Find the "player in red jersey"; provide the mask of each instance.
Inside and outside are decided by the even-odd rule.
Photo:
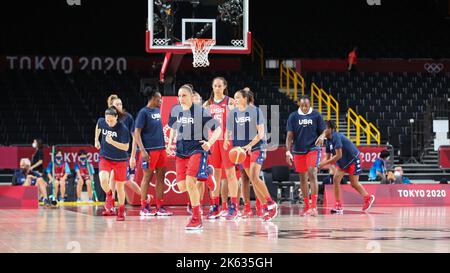
[[[58,193],[59,187],[61,190],[60,195],[59,202],[64,202],[65,198],[65,189],[67,178],[71,173],[68,163],[63,159],[63,154],[61,149],[57,149],[55,154],[54,167],[54,173],[55,177],[52,176],[53,161],[49,163],[46,170],[48,178],[54,185],[54,198],[56,199],[58,197]]]
[[[224,133],[226,129],[226,122],[227,114],[234,104],[234,100],[228,96],[228,90],[227,81],[222,77],[217,77],[213,79],[212,86],[212,91],[209,99],[205,102],[204,107],[208,109],[212,117],[220,122],[222,129],[222,133],[219,139],[211,148],[211,154],[209,157],[209,162],[214,168],[214,172],[215,180],[218,184],[216,190],[212,195],[212,199],[213,203],[207,217],[209,219],[217,219],[221,214],[219,208],[219,200],[220,182],[222,178],[222,169],[225,169],[225,172],[227,179],[231,202],[228,212],[223,215],[226,219],[233,220],[237,218],[239,206],[237,202],[238,186],[238,181],[236,175],[235,165],[230,160],[228,155],[230,147],[227,149],[224,148]],[[227,196],[222,196],[222,203],[227,202]]]

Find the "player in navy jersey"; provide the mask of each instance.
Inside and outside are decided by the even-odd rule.
[[[143,90],[143,94],[147,99],[147,105],[138,112],[135,126],[134,137],[141,153],[143,174],[141,185],[141,207],[140,216],[147,216],[154,215],[163,216],[169,216],[173,214],[163,206],[164,182],[166,172],[167,158],[163,128],[161,120],[160,109],[162,101],[162,97],[156,88],[148,87]],[[152,211],[147,200],[148,187],[154,171],[156,171],[156,210]]]
[[[356,146],[347,138],[341,133],[336,132],[336,127],[333,121],[327,121],[325,133],[326,137],[326,150],[327,158],[319,164],[319,168],[320,168],[328,164],[336,164],[337,170],[333,176],[334,194],[335,192],[336,205],[332,212],[337,213],[343,213],[342,204],[340,197],[340,183],[346,172],[349,176],[349,179],[352,187],[362,196],[364,200],[363,211],[368,211],[371,207],[375,199],[374,195],[369,195],[362,185],[359,182],[359,176],[361,172],[360,153]]]
[[[207,185],[209,190],[210,190],[211,196],[212,199],[212,195],[216,190],[216,183],[214,175],[214,168],[212,165],[208,165],[206,169],[207,171],[208,176],[207,178],[203,177],[197,177],[197,184],[198,190],[200,194],[200,206],[203,206],[204,202],[205,190],[205,184]],[[194,90],[194,88],[191,84],[187,84],[193,91],[193,103],[201,106],[203,103],[202,99],[199,93],[198,92]],[[192,214],[192,208],[190,203],[189,201],[187,209],[188,213]],[[202,216],[203,214],[203,210],[201,210]]]
[[[141,191],[140,187],[134,180],[135,175],[136,157],[136,149],[137,145],[133,135],[134,129],[134,123],[133,116],[124,109],[122,101],[116,94],[113,94],[108,97],[107,101],[108,107],[114,106],[118,111],[119,117],[119,121],[123,123],[127,128],[130,132],[132,139],[132,144],[128,150],[129,160],[127,163],[127,180],[124,186],[128,187],[136,193],[136,194],[141,195]],[[113,200],[115,200],[115,182],[112,175],[110,182],[113,194]]]
[[[68,163],[64,161],[63,156],[62,150],[57,149],[55,154],[54,161],[54,167],[53,166],[53,162],[49,162],[48,167],[47,165],[46,172],[50,182],[54,184],[54,198],[56,199],[58,196],[59,189],[61,190],[60,195],[59,202],[65,202],[65,190],[67,178],[71,173]],[[54,168],[54,173],[55,177],[52,176],[53,171],[51,170]]]
[[[287,132],[286,143],[286,160],[290,166],[293,162],[296,170],[299,174],[301,183],[301,189],[303,196],[305,206],[300,215],[304,216],[308,215],[317,216],[317,198],[318,192],[317,171],[317,167],[320,161],[321,147],[325,137],[324,135],[325,125],[320,113],[311,108],[309,97],[303,95],[300,100],[300,106],[298,110],[290,114],[288,119],[286,128]],[[311,190],[311,208],[309,200],[308,179],[309,178]]]
[[[168,124],[171,129],[169,139],[166,150],[168,154],[173,154],[174,148],[173,142],[176,134],[176,150],[175,148],[176,161],[177,184],[180,191],[184,193],[187,189],[192,206],[192,216],[185,229],[202,229],[202,223],[200,209],[200,194],[196,185],[197,177],[202,176],[206,177],[207,153],[216,140],[221,136],[221,129],[220,124],[217,120],[213,119],[207,110],[201,106],[193,103],[193,91],[190,86],[184,85],[178,90],[179,105],[176,105],[172,108]],[[207,141],[208,134],[208,129],[213,130],[212,134]]]
[[[125,201],[125,192],[124,187],[127,180],[127,169],[128,153],[130,138],[130,133],[127,128],[123,123],[118,121],[119,117],[119,114],[116,108],[112,106],[105,111],[105,117],[98,120],[95,132],[95,147],[100,150],[100,154],[99,175],[102,188],[106,192],[105,208],[104,215],[111,215],[113,212],[114,202],[112,197],[112,193],[109,182],[110,182],[111,171],[114,171],[114,179],[117,183],[116,185],[118,196],[119,205],[117,215],[117,220],[122,222],[125,218],[125,209],[124,205]],[[98,141],[100,134],[101,136],[101,142]]]
[[[277,205],[272,199],[266,185],[259,177],[262,165],[265,158],[265,121],[262,112],[258,107],[249,104],[251,98],[248,91],[240,90],[235,93],[234,98],[236,102],[236,108],[230,111],[227,118],[227,124],[224,145],[226,151],[230,146],[231,143],[233,147],[242,147],[247,154],[246,160],[242,164],[252,183],[259,199],[262,204],[265,211],[263,217],[264,221],[269,221],[278,215]]]

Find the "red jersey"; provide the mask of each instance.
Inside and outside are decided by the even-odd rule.
[[[209,107],[208,109],[212,117],[220,122],[222,130],[222,140],[226,129],[226,118],[229,110],[228,106],[230,97],[226,96],[225,95],[224,99],[217,103],[212,99],[209,100]]]
[[[348,62],[351,64],[357,64],[357,56],[355,52],[356,51],[351,51],[348,56]]]

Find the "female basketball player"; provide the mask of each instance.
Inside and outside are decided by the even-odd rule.
[[[193,91],[190,86],[184,85],[178,90],[179,105],[174,106],[170,115],[168,124],[171,129],[169,139],[166,150],[168,154],[173,154],[174,150],[173,140],[176,133],[177,138],[176,147],[176,163],[177,183],[179,190],[183,192],[187,189],[192,206],[192,216],[185,229],[202,229],[202,224],[199,201],[200,197],[196,184],[198,176],[206,176],[207,152],[222,134],[219,122],[211,117],[208,111],[199,105],[194,104],[192,100]],[[207,142],[203,131],[207,132],[207,128],[214,131]]]
[[[57,149],[55,154],[54,161],[54,171],[55,177],[52,176],[53,161],[49,163],[46,170],[49,180],[56,184],[54,184],[54,196],[55,200],[58,196],[59,189],[61,190],[60,195],[59,202],[64,202],[66,181],[67,181],[67,176],[71,174],[71,172],[68,163],[64,161],[63,156],[62,150]]]
[[[364,198],[364,204],[362,210],[365,212],[370,209],[375,199],[375,195],[369,195],[362,185],[359,182],[359,176],[361,172],[360,153],[356,146],[347,138],[341,133],[336,132],[336,127],[333,121],[329,120],[326,123],[325,137],[326,135],[326,149],[327,159],[319,163],[319,168],[320,168],[328,164],[337,164],[337,170],[333,177],[334,192],[336,201],[335,209],[331,209],[333,213],[343,213],[342,204],[340,197],[340,183],[346,172],[349,176],[349,179],[352,187]]]
[[[304,216],[308,215],[317,216],[317,197],[318,193],[317,170],[317,166],[320,161],[321,147],[325,137],[324,135],[325,125],[321,115],[310,107],[310,99],[306,96],[302,96],[300,100],[300,106],[298,111],[291,113],[287,121],[286,154],[286,160],[290,166],[294,161],[295,169],[299,173],[301,184],[301,188],[305,205],[303,211],[300,215]],[[308,177],[310,182],[311,190],[311,209],[309,204]],[[294,142],[293,148],[291,153],[292,142]]]
[[[234,97],[236,101],[237,107],[229,112],[227,123],[224,145],[224,149],[230,148],[230,140],[232,140],[232,147],[241,146],[247,154],[246,159],[243,164],[244,168],[251,180],[256,192],[259,196],[265,210],[263,218],[266,222],[277,216],[277,205],[272,199],[265,184],[259,177],[261,169],[265,156],[265,152],[263,147],[265,135],[265,123],[263,115],[260,109],[253,105],[248,104],[252,100],[248,91],[240,90],[236,92]]]
[[[125,201],[125,192],[124,187],[127,180],[127,169],[128,153],[130,138],[130,133],[127,128],[123,123],[118,121],[119,117],[119,111],[113,106],[105,110],[105,117],[98,120],[95,133],[95,145],[97,149],[100,149],[99,175],[102,189],[105,191],[106,195],[104,215],[109,215],[114,212],[112,210],[114,203],[112,196],[112,192],[109,184],[110,180],[111,171],[114,171],[114,180],[118,183],[116,183],[119,205],[117,215],[117,221],[124,221],[125,217],[125,209],[124,205]],[[101,133],[101,142],[97,141]]]
[[[76,162],[74,167],[76,175],[77,175],[77,189],[76,187],[77,193],[77,202],[81,202],[81,193],[84,182],[85,183],[88,191],[88,194],[89,202],[93,202],[93,195],[92,182],[89,173],[94,174],[95,170],[94,171],[93,165],[87,162],[87,152],[84,150],[80,150],[78,153],[78,162]]]
[[[124,123],[124,124],[130,132],[132,140],[132,144],[130,149],[128,150],[129,160],[127,163],[127,180],[125,185],[133,190],[136,194],[141,195],[141,190],[138,184],[134,180],[136,161],[136,142],[133,135],[134,129],[134,121],[132,115],[127,112],[123,107],[122,101],[117,95],[113,94],[107,98],[108,107],[114,106],[118,110],[120,118],[119,119],[120,122]],[[115,199],[115,182],[112,175],[111,186],[113,194],[113,199]]]
[[[243,168],[242,166],[241,171],[242,189],[244,197],[244,209],[243,216],[244,218],[253,216],[253,213],[251,209],[250,198],[250,186],[251,182],[247,174]],[[261,205],[261,201],[259,200],[263,200],[263,196],[257,192],[255,188],[253,187],[254,192],[256,197],[255,207],[256,211],[256,216],[259,217],[265,216],[264,215],[263,207]],[[248,94],[249,101],[249,105],[254,105],[254,95],[250,88],[246,86],[243,90],[247,92]]]
[[[214,169],[212,165],[208,165],[207,168],[207,172],[208,176],[206,179],[203,177],[198,177],[197,176],[198,180],[197,186],[200,194],[200,203],[201,207],[204,203],[205,189],[205,184],[207,184],[208,188],[212,194],[216,189],[216,184],[214,176]],[[193,90],[193,103],[198,105],[202,105],[202,99],[200,95],[197,91],[194,90],[193,86],[189,84],[188,86]],[[192,209],[190,203],[188,205],[188,212],[192,214]],[[202,211],[201,210],[203,216],[203,209]]]
[[[148,87],[143,90],[143,94],[147,99],[147,105],[140,110],[137,115],[135,127],[134,137],[141,153],[142,161],[143,177],[141,183],[141,207],[140,216],[156,215],[161,216],[169,216],[173,214],[163,206],[164,184],[164,180],[166,172],[167,158],[163,128],[161,120],[160,109],[162,101],[162,97],[156,88]],[[147,200],[148,187],[154,171],[156,171],[156,212],[151,212],[150,205]]]
[[[209,99],[204,103],[204,107],[208,109],[212,117],[220,122],[222,129],[222,134],[219,139],[211,149],[211,155],[209,156],[209,160],[214,169],[215,180],[218,184],[216,190],[212,195],[213,203],[207,217],[209,219],[215,219],[223,215],[231,220],[236,218],[238,214],[237,198],[238,188],[238,184],[235,171],[235,166],[229,159],[228,154],[229,150],[224,149],[224,137],[227,114],[234,104],[234,100],[228,96],[227,81],[222,77],[217,77],[213,79],[212,86],[212,91]],[[219,207],[219,193],[221,190],[220,182],[222,178],[222,169],[225,169],[225,173],[228,181],[228,186],[231,198],[232,205],[230,206],[225,214],[221,213]],[[226,204],[228,196],[222,196],[222,204]]]

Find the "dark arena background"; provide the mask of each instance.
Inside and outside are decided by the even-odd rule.
[[[450,60],[450,0],[396,1],[376,0],[326,1],[190,0],[107,1],[103,0],[55,0],[51,1],[11,1],[1,8],[0,30],[0,253],[92,253],[246,253],[256,260],[246,260],[246,267],[268,268],[272,265],[262,253],[450,253],[450,137],[449,132]],[[172,268],[206,268],[207,261],[195,255],[171,262]],[[193,129],[199,124],[201,139],[185,140],[190,120],[183,115],[193,112]],[[222,125],[209,132],[201,126],[208,119]],[[217,128],[234,140],[213,139]],[[124,108],[131,117],[132,126],[121,119]],[[193,91],[197,91],[205,105],[196,106]],[[208,269],[212,270],[222,263],[215,255]],[[222,143],[244,147],[230,153]],[[232,137],[241,133],[245,137],[243,145]],[[171,131],[176,134],[176,145],[169,143]],[[153,146],[154,139],[162,139],[162,147]],[[251,109],[261,109],[255,121]],[[200,119],[193,109],[204,109]],[[139,139],[146,150],[145,155],[137,143]],[[182,109],[181,116],[172,113],[177,109]],[[259,130],[262,124],[262,134],[247,132]],[[202,169],[208,178],[201,179]],[[245,155],[244,164],[237,161]]]

